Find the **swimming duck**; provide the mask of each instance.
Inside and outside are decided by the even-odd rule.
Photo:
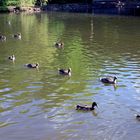
[[[100,82],[112,84],[116,84],[116,81],[117,77],[108,76],[108,77],[103,78],[99,79],[102,81]]]
[[[6,36],[2,35],[0,35],[0,40],[2,41],[6,41]]]
[[[14,34],[13,37],[16,39],[21,39],[21,33],[16,33],[18,34]]]
[[[140,115],[138,113],[136,116],[136,119],[140,121]]]
[[[16,59],[14,55],[10,56],[9,55],[8,59],[14,61],[16,60],[14,59]]]
[[[31,68],[37,68],[38,70],[39,66],[39,63],[35,63],[37,64],[25,64],[26,67]]]
[[[11,22],[9,21],[7,21],[8,25],[11,25]]]
[[[67,68],[69,69],[58,69],[59,74],[64,75],[72,76],[71,75],[71,68]]]
[[[76,110],[90,111],[94,110],[96,105],[96,107],[98,107],[96,102],[94,102],[93,101],[92,106],[82,105],[76,105]]]
[[[56,48],[63,48],[64,47],[64,43],[62,42],[56,42],[55,45]]]

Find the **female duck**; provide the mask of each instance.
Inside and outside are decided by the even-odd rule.
[[[14,55],[10,56],[9,55],[8,59],[14,61],[16,60],[14,59],[16,59]]]
[[[94,110],[96,105],[96,107],[98,107],[96,102],[94,102],[93,101],[92,106],[82,105],[76,105],[76,110],[90,111]]]
[[[111,84],[116,84],[117,77],[108,76],[108,77],[103,78],[99,79],[102,81],[100,82]]]
[[[14,34],[13,37],[16,39],[21,39],[21,33],[16,33],[18,34]]]
[[[31,68],[37,68],[38,70],[39,66],[39,63],[35,63],[37,64],[25,64],[26,67]]]
[[[64,43],[62,42],[56,42],[55,45],[56,48],[64,48]]]
[[[0,40],[2,41],[6,41],[6,36],[2,35],[0,35]]]
[[[71,68],[67,68],[69,69],[60,69],[58,70],[59,74],[64,75],[72,76],[71,75]]]

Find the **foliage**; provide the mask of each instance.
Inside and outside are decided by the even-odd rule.
[[[0,6],[33,6],[36,2],[38,0],[0,0]]]
[[[48,3],[52,4],[56,3],[60,4],[71,3],[90,3],[88,4],[92,3],[92,0],[48,0]]]
[[[35,4],[35,0],[19,0],[20,2],[20,6],[33,6]]]
[[[35,3],[36,5],[41,6],[42,6],[48,3],[48,0],[36,0]]]
[[[90,3],[93,1],[91,0],[0,0],[0,6],[31,6],[36,5],[40,6],[44,5],[48,3],[52,4],[57,3],[57,4],[72,3]]]
[[[8,12],[8,8],[3,6],[1,7],[0,5],[0,11],[6,13],[4,12]]]
[[[15,6],[20,4],[20,0],[7,0],[5,3],[6,6]]]

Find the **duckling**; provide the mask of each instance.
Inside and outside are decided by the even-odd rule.
[[[102,81],[100,82],[112,84],[116,84],[117,77],[108,76],[108,77],[103,78],[99,79]]]
[[[76,110],[90,111],[94,110],[96,105],[96,107],[98,107],[96,102],[94,102],[93,101],[92,106],[82,105],[76,105]]]
[[[140,120],[140,115],[138,114],[137,113],[136,118],[139,122]]]
[[[6,36],[2,35],[0,35],[0,40],[2,41],[6,41]]]
[[[62,42],[56,42],[55,45],[56,48],[64,48],[64,43]]]
[[[14,34],[13,37],[16,39],[21,39],[21,33],[16,33],[18,34]]]
[[[8,59],[14,61],[15,61],[16,57],[15,59],[15,55],[11,55],[13,56],[9,56]]]
[[[38,70],[39,66],[39,63],[35,63],[37,64],[25,64],[26,67],[31,68],[37,68]]]
[[[71,68],[67,68],[69,69],[58,69],[59,74],[64,75],[72,76],[71,75]]]

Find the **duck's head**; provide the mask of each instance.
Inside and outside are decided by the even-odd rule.
[[[71,68],[68,68],[68,73],[70,73],[72,71]]]
[[[136,116],[136,118],[140,120],[140,115],[138,114],[134,115]]]
[[[114,82],[113,80],[114,83],[112,84],[116,84],[117,77],[114,77]]]
[[[36,63],[36,67],[39,67],[39,63]]]
[[[93,102],[92,104],[92,108],[96,107],[94,106],[98,107],[96,102]]]
[[[115,80],[118,78],[115,76],[114,79]]]
[[[140,114],[135,114],[136,119],[139,121],[140,121]]]
[[[15,61],[15,55],[13,55],[8,58],[14,61]]]

